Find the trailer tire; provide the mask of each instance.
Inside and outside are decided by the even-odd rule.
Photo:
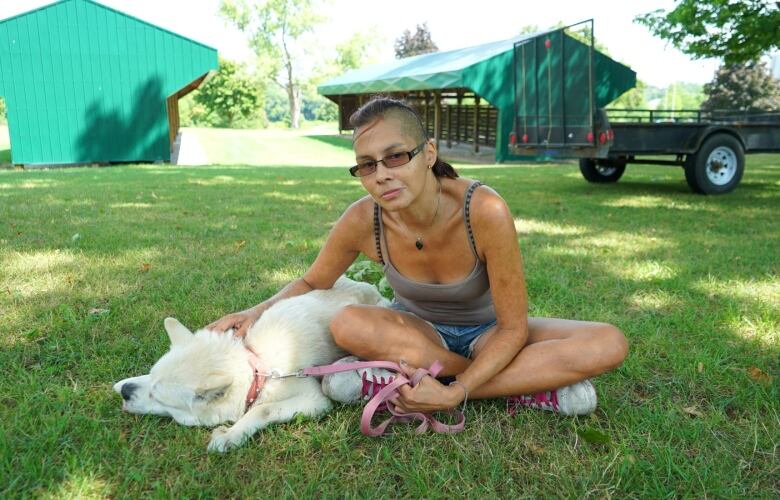
[[[720,133],[707,138],[696,153],[687,156],[684,167],[686,180],[689,186],[694,192],[702,194],[723,194],[732,191],[740,182],[744,172],[745,160],[744,150],[739,140],[728,134]]]
[[[590,158],[581,158],[579,163],[581,172],[583,176],[588,182],[595,183],[614,183],[618,181],[625,172],[626,162],[616,159],[598,160]]]

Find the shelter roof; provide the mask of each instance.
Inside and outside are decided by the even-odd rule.
[[[94,0],[56,0],[56,1],[28,11],[20,13],[4,19],[0,19],[0,24],[20,18],[48,9],[52,7],[71,2],[82,2],[92,4],[106,10],[110,11],[139,23],[143,24],[170,35],[211,50],[217,50],[205,44],[161,27],[144,20],[108,6]]]
[[[455,50],[425,54],[351,70],[318,86],[319,94],[326,95],[354,94],[358,93],[427,90],[464,87],[463,78],[463,71],[476,64],[513,49],[515,43],[538,36],[543,32],[523,35],[504,40]]]

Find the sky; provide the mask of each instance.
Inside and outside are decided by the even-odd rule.
[[[593,17],[596,39],[606,46],[610,56],[630,66],[644,82],[657,87],[665,87],[674,82],[706,83],[712,79],[719,62],[713,59],[694,60],[652,35],[646,28],[633,22],[634,16],[658,9],[672,9],[674,0],[617,0],[594,2],[579,0],[547,0],[543,2],[524,0],[480,0],[476,2],[457,2],[450,0],[395,0],[382,2],[373,0],[315,0],[325,21],[316,28],[315,37],[309,40],[310,55],[313,59],[332,57],[336,45],[346,40],[357,31],[368,31],[377,37],[375,56],[378,62],[394,59],[393,42],[406,28],[413,32],[417,24],[426,23],[439,50],[450,50],[514,37],[523,26],[534,25],[544,29],[560,22],[571,24]],[[221,56],[231,59],[252,62],[254,58],[243,36],[217,15],[220,0],[98,0],[104,4],[218,49]],[[49,0],[0,0],[0,20],[53,2]]]

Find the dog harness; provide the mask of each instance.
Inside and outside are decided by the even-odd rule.
[[[248,411],[251,406],[257,399],[265,383],[267,376],[263,371],[259,357],[251,350],[245,346],[248,353],[248,362],[253,371],[253,379],[246,397],[245,412]]]

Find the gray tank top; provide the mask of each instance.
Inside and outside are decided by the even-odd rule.
[[[380,206],[374,205],[374,229],[378,256],[384,267],[385,277],[395,293],[395,301],[419,317],[430,322],[452,325],[476,325],[490,322],[496,319],[494,306],[490,289],[486,264],[480,260],[477,253],[469,216],[471,198],[474,191],[481,183],[476,181],[469,186],[464,197],[463,216],[472,251],[476,259],[475,267],[465,279],[457,283],[436,284],[420,283],[404,277],[393,265],[386,246]],[[383,248],[388,260],[383,258]]]

